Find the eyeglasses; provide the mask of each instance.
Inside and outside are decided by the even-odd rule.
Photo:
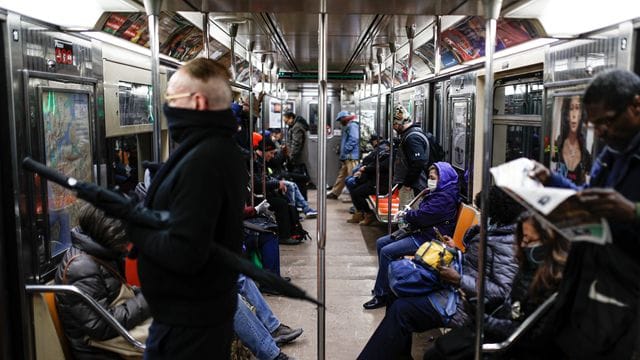
[[[169,101],[179,99],[179,98],[190,97],[194,96],[197,93],[195,92],[191,92],[189,93],[180,93],[171,95],[167,94],[165,94],[165,101]]]

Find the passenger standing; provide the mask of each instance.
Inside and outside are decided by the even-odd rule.
[[[412,189],[415,197],[427,186],[425,169],[429,164],[429,146],[427,137],[419,123],[414,123],[410,116],[410,114],[402,105],[398,104],[394,109],[393,124],[393,128],[400,136],[400,141],[394,165],[393,183],[405,187]]]
[[[554,322],[554,329],[557,333],[556,341],[568,358],[615,359],[631,358],[638,345],[639,327],[638,299],[640,295],[640,241],[640,188],[638,184],[640,178],[640,76],[625,70],[612,70],[596,76],[587,89],[583,100],[587,114],[587,121],[593,124],[595,133],[606,145],[592,166],[589,188],[578,193],[578,198],[588,211],[608,219],[612,237],[612,243],[602,245],[585,242],[577,242],[572,244],[555,308],[557,316]],[[548,186],[577,188],[573,183],[557,174],[552,174],[539,163],[532,174]]]
[[[337,199],[340,195],[345,186],[345,180],[353,171],[359,160],[359,125],[356,120],[355,122],[356,116],[351,114],[347,111],[341,111],[335,120],[340,122],[342,126],[342,131],[340,149],[340,155],[341,167],[332,189],[327,195],[327,199]]]
[[[305,200],[308,200],[307,193],[308,172],[306,168],[303,149],[307,144],[307,134],[309,126],[306,120],[301,116],[296,116],[293,112],[288,112],[283,115],[284,121],[288,127],[286,143],[283,149],[286,155],[287,167]]]
[[[237,124],[230,109],[231,91],[228,81],[230,75],[224,67],[211,60],[199,58],[187,63],[174,74],[169,81],[163,110],[167,119],[171,138],[179,145],[155,176],[149,189],[145,204],[151,209],[168,211],[170,215],[169,227],[160,231],[130,223],[129,236],[138,249],[138,270],[144,294],[154,319],[150,329],[145,355],[145,359],[194,359],[207,358],[214,354],[219,358],[229,358],[234,315],[237,305],[237,273],[223,266],[212,244],[225,247],[239,254],[241,248],[243,209],[246,193],[247,175],[243,160],[233,138],[237,130]]]

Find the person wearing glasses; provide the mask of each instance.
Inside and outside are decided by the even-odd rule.
[[[146,345],[145,359],[197,359],[210,358],[214,353],[216,358],[229,358],[233,329],[233,317],[237,307],[237,285],[238,273],[227,268],[221,262],[213,243],[239,253],[241,249],[244,204],[248,177],[242,156],[232,136],[237,132],[237,124],[230,108],[232,94],[229,84],[230,75],[225,67],[210,59],[198,58],[183,65],[169,80],[163,110],[167,120],[171,138],[179,144],[156,174],[147,192],[145,207],[170,212],[169,226],[165,229],[153,229],[129,223],[128,233],[138,252],[138,271],[144,296],[148,303],[153,320]]]
[[[631,358],[639,337],[638,300],[640,293],[640,259],[637,255],[640,251],[640,168],[640,77],[629,71],[616,69],[602,73],[592,80],[583,97],[588,122],[593,124],[595,136],[601,139],[605,145],[592,167],[588,185],[580,187],[558,174],[554,174],[541,164],[536,164],[531,176],[537,178],[545,185],[578,189],[577,198],[588,212],[607,219],[612,241],[605,244],[596,244],[588,242],[574,242],[570,251],[554,312],[558,317],[552,322],[556,342],[566,358]]]

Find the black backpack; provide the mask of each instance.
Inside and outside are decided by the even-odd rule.
[[[429,132],[423,133],[425,132],[421,131],[413,131],[407,135],[404,139],[408,138],[410,136],[415,134],[424,139],[425,139],[428,144],[429,148],[429,155],[428,166],[436,162],[443,161],[445,156],[444,148],[439,144],[433,134]]]
[[[436,139],[432,133],[428,132],[427,131],[426,136],[428,140],[430,154],[429,157],[429,162],[432,163],[443,161],[445,157],[445,151]]]

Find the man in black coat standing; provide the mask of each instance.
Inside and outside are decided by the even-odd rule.
[[[146,198],[146,206],[154,210],[161,210],[170,212],[169,228],[161,230],[151,229],[131,224],[129,230],[129,237],[138,250],[138,270],[144,295],[147,300],[154,320],[148,338],[145,359],[180,359],[229,358],[233,319],[237,304],[237,273],[223,266],[213,243],[240,253],[242,234],[242,216],[248,178],[240,152],[232,138],[238,127],[229,107],[231,103],[231,90],[228,83],[229,75],[227,69],[211,60],[199,58],[187,63],[175,73],[169,81],[163,110],[167,118],[171,138],[179,144],[155,176]]]

